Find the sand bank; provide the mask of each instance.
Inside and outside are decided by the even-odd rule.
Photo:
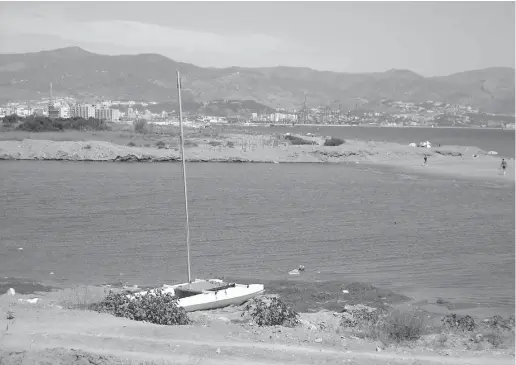
[[[323,146],[324,140],[319,137],[302,137],[312,141],[315,145],[291,145],[280,136],[264,135],[230,134],[213,138],[189,138],[186,150],[186,159],[190,162],[245,162],[268,163],[340,163],[382,165],[403,169],[408,171],[489,180],[514,181],[514,160],[508,160],[508,174],[504,177],[499,167],[501,158],[487,154],[475,147],[467,146],[448,146],[429,148],[412,147],[398,144],[360,141],[347,141],[342,146],[329,147]],[[0,142],[0,160],[39,160],[141,162],[152,162],[181,161],[176,138],[165,138],[160,139],[161,148],[123,145],[104,141],[60,141],[29,139],[18,141],[4,140]],[[423,158],[426,154],[429,163],[423,167]]]
[[[124,319],[79,309],[67,309],[70,304],[81,305],[104,295],[106,289],[95,287],[85,287],[37,294],[38,302],[30,304],[26,301],[35,295],[0,296],[0,328],[7,329],[0,334],[0,358],[3,364],[76,364],[91,363],[114,364],[141,364],[145,361],[155,361],[150,364],[271,364],[275,363],[292,364],[346,363],[371,365],[388,363],[393,365],[400,364],[514,364],[514,347],[496,350],[483,348],[470,341],[469,337],[449,334],[445,339],[436,334],[426,335],[409,347],[400,345],[386,346],[380,343],[355,337],[352,332],[338,331],[339,313],[328,311],[301,314],[301,325],[295,328],[275,327],[259,327],[241,317],[242,308],[234,307],[213,311],[190,313],[193,325],[181,326],[161,326]],[[13,319],[7,320],[7,312],[11,312]]]

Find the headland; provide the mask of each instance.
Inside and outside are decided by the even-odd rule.
[[[353,140],[343,140],[333,145],[327,145],[329,136],[264,133],[253,132],[252,128],[246,130],[216,131],[207,129],[187,129],[185,139],[185,153],[187,162],[236,162],[259,163],[334,163],[365,164],[390,167],[410,172],[486,180],[514,181],[514,159],[507,159],[507,175],[504,176],[500,167],[501,158],[491,151],[484,151],[474,146],[433,146],[429,148],[416,147],[397,143]],[[117,126],[112,130],[90,132],[86,131],[38,132],[8,131],[0,133],[0,160],[42,160],[120,162],[180,162],[179,140],[177,128],[166,126],[143,132],[137,133],[129,126]],[[424,165],[425,155],[428,161]]]

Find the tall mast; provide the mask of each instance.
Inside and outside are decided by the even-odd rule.
[[[184,139],[183,132],[182,113],[181,90],[181,80],[179,71],[177,71],[177,83],[178,93],[179,113],[180,135],[180,145],[182,165],[182,173],[184,185],[185,208],[186,222],[186,234],[187,256],[187,263],[188,283],[192,283],[191,276],[190,251],[190,233],[189,224],[188,205],[187,190],[186,175],[186,171],[184,149]]]

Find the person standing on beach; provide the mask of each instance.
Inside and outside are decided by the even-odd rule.
[[[503,175],[506,176],[506,172],[507,164],[505,159],[503,158],[502,157],[501,167],[503,171]]]
[[[427,164],[427,158],[428,158],[426,154],[424,156],[424,161],[423,166],[426,166]]]

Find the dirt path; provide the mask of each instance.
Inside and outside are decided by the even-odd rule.
[[[150,361],[179,364],[237,364],[241,365],[268,364],[389,364],[393,365],[456,364],[486,365],[491,364],[514,364],[514,356],[458,351],[447,356],[420,348],[408,349],[388,349],[376,352],[376,344],[347,336],[340,336],[333,331],[325,332],[303,328],[288,329],[280,327],[262,328],[242,323],[235,323],[236,313],[223,312],[198,314],[195,319],[197,324],[186,326],[160,326],[113,317],[109,315],[77,310],[66,310],[49,303],[31,305],[2,298],[0,307],[14,312],[15,319],[10,323],[8,332],[0,333],[0,348],[4,351],[1,364],[123,364]],[[5,313],[1,313],[0,328],[6,328]]]

